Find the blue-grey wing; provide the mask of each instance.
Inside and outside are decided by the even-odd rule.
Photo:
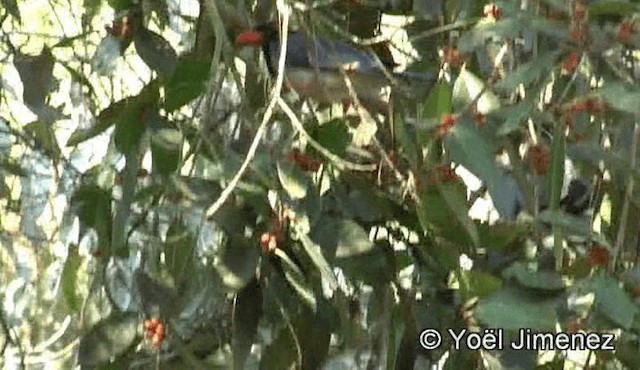
[[[377,61],[373,53],[365,50],[361,50],[341,42],[335,42],[322,38],[308,36],[301,32],[297,32],[289,35],[287,47],[287,56],[286,65],[292,67],[317,68],[323,70],[337,70],[341,68],[348,70],[363,72],[380,72],[380,65]],[[269,45],[269,56],[275,65],[277,62],[279,54],[279,40],[274,40]]]

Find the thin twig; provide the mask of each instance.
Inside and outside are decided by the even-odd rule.
[[[326,148],[316,141],[311,136],[304,128],[302,124],[293,111],[283,99],[279,96],[278,103],[280,108],[289,118],[293,125],[308,141],[310,145],[324,156],[335,164],[338,169],[342,170],[346,170],[370,172],[376,170],[377,165],[373,164],[361,164],[355,163],[345,160],[339,156],[332,153]]]
[[[272,91],[268,106],[243,163],[233,178],[214,203],[206,212],[207,219],[211,219],[232,193],[235,188],[244,174],[255,155],[259,144],[273,113],[279,98],[283,82],[288,36],[289,9],[281,0],[277,3],[282,20],[281,47],[278,65],[278,71],[275,85]]]
[[[622,209],[620,217],[620,225],[618,231],[613,253],[613,257],[609,267],[610,271],[614,271],[623,243],[625,238],[628,218],[629,208],[633,194],[634,186],[634,179],[632,174],[630,172],[627,182]],[[630,168],[636,168],[636,160],[638,143],[640,140],[640,122],[635,122],[630,152]]]
[[[442,33],[470,25],[476,22],[478,20],[460,20],[453,23],[431,29],[413,37],[409,39],[410,42],[414,42],[421,39],[430,37]]]

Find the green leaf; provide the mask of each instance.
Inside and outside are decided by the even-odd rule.
[[[181,221],[175,220],[169,227],[164,245],[165,263],[176,282],[181,282],[184,276],[189,276],[192,268],[191,264],[193,256],[193,251],[194,241],[189,231]]]
[[[464,184],[456,182],[448,182],[441,184],[436,184],[423,186],[419,193],[419,197],[420,201],[417,208],[417,213],[420,224],[425,231],[432,231],[452,242],[462,245],[470,243],[477,245],[479,241],[476,228],[468,216],[468,208],[466,202],[466,189]]]
[[[639,11],[638,5],[628,1],[618,1],[615,0],[611,1],[601,1],[595,2],[589,6],[589,16],[597,17],[604,16],[616,16],[625,17],[629,15]]]
[[[159,96],[159,84],[156,79],[143,88],[139,94],[131,99],[127,99],[122,110],[117,117],[114,138],[116,147],[120,152],[125,154],[129,152],[133,146],[138,144],[149,122],[149,118],[155,118],[153,114],[156,110]]]
[[[461,122],[455,125],[445,139],[445,147],[454,162],[463,166],[486,183],[493,200],[495,206],[499,213],[504,216],[510,214],[512,206],[507,198],[503,199],[500,195],[509,193],[508,184],[503,180],[502,173],[497,169],[495,159],[495,152],[483,136],[479,133],[477,128],[465,122]]]
[[[331,337],[332,329],[331,321],[336,319],[331,315],[332,311],[330,306],[327,304],[320,307],[316,312],[312,312],[307,309],[303,309],[296,317],[294,321],[294,325],[295,331],[298,335],[298,339],[302,350],[302,358],[303,364],[302,368],[307,369],[321,369],[328,354]]]
[[[496,84],[496,88],[500,89],[507,92],[512,92],[521,84],[527,86],[539,78],[548,76],[548,72],[552,69],[557,60],[562,53],[559,51],[554,51],[543,55],[537,59],[527,63],[519,67],[512,73]]]
[[[475,297],[484,297],[501,289],[503,285],[502,280],[490,274],[474,270],[466,271],[462,270],[461,273],[460,291],[461,295],[465,301]]]
[[[134,347],[139,337],[140,320],[137,313],[114,313],[94,326],[81,338],[78,354],[78,361],[83,367],[96,366],[108,362],[112,359],[118,357]]]
[[[394,258],[393,253],[388,250],[385,246],[381,245],[367,253],[351,257],[337,259],[334,264],[341,268],[347,277],[373,286],[384,284],[390,281],[394,278],[395,270]]]
[[[78,254],[78,245],[70,244],[68,248],[68,255],[63,268],[62,275],[62,290],[65,301],[71,312],[79,313],[81,306],[81,300],[78,296],[76,286],[77,276],[82,262]]]
[[[351,143],[352,139],[351,135],[348,130],[347,125],[341,120],[335,119],[319,126],[314,135],[315,138],[320,144],[331,152],[339,156],[343,156],[345,154],[347,146]]]
[[[18,5],[17,4],[17,0],[2,0],[0,2],[3,6],[8,12],[10,14],[20,22],[21,22],[21,17]]]
[[[500,103],[497,96],[492,91],[488,90],[484,81],[479,78],[465,68],[463,68],[455,82],[452,93],[453,101],[453,107],[456,111],[464,109],[464,107],[474,101],[476,101],[477,111],[483,114],[486,114],[500,107]],[[482,96],[478,97],[482,92]]]
[[[638,308],[631,300],[620,285],[618,281],[612,278],[600,276],[591,278],[590,283],[595,295],[595,302],[597,311],[602,314],[614,323],[619,324],[623,329],[630,329],[634,321],[634,316],[638,313]]]
[[[221,262],[213,266],[222,280],[225,287],[231,291],[235,292],[243,288],[250,281],[255,277],[260,255],[258,244],[249,244],[242,238],[234,236],[225,249],[223,257]]]
[[[151,147],[153,170],[162,175],[169,175],[175,172],[178,168],[181,157],[182,136],[179,130],[168,127],[153,130],[151,134]]]
[[[347,196],[347,199],[341,200],[347,209],[353,214],[355,219],[360,222],[369,223],[384,219],[393,211],[389,201],[385,198],[385,194],[373,187],[367,182],[360,182],[355,180],[349,182],[350,191]]]
[[[245,361],[249,356],[251,348],[255,338],[259,322],[262,315],[262,291],[258,280],[254,281],[246,285],[236,296],[233,313],[232,324],[232,341],[234,369],[243,369]]]
[[[277,337],[265,348],[260,360],[260,370],[284,369],[299,368],[294,365],[298,360],[301,355],[298,351],[298,344],[294,336],[295,334],[290,326],[288,325],[281,328],[277,334]]]
[[[503,272],[503,277],[506,279],[514,279],[523,286],[534,289],[555,291],[564,289],[565,285],[561,277],[556,273],[549,271],[535,271],[528,269],[523,263],[515,263]]]
[[[51,157],[54,161],[60,158],[61,152],[55,134],[54,130],[51,124],[44,121],[36,121],[25,125],[24,130],[30,134],[34,139],[37,146],[39,148],[46,154]]]
[[[592,235],[591,220],[589,217],[575,216],[559,210],[552,211],[552,210],[547,209],[539,213],[538,220],[549,224],[553,226],[558,226],[565,232],[569,233],[572,235],[588,237]]]
[[[528,119],[534,107],[534,98],[527,97],[525,100],[517,103],[513,106],[503,108],[500,112],[495,112],[500,116],[504,118],[504,122],[500,127],[497,134],[501,136],[507,135],[515,131],[520,129],[521,125]]]
[[[289,285],[299,296],[303,303],[309,307],[314,312],[317,310],[317,301],[314,293],[301,270],[299,268],[289,257],[285,252],[280,249],[276,249],[276,255],[283,262],[282,265],[285,279]]]
[[[100,42],[93,55],[91,62],[92,69],[100,76],[107,76],[111,75],[115,72],[116,62],[121,55],[128,46],[131,43],[126,41],[130,39],[120,39],[108,33]]]
[[[20,164],[16,158],[5,155],[0,155],[0,168],[10,174],[16,176],[23,177],[27,176],[27,174]]]
[[[133,39],[136,50],[143,61],[153,70],[157,73],[163,81],[168,81],[172,75],[176,67],[177,61],[176,53],[168,41],[158,34],[145,28],[139,28],[134,34]]]
[[[75,146],[104,132],[118,121],[120,115],[125,107],[130,103],[133,98],[130,97],[113,103],[98,114],[95,120],[89,128],[76,130],[70,137],[67,142],[67,146]]]
[[[111,196],[110,192],[95,185],[88,184],[86,185],[81,185],[75,192],[71,199],[71,203],[76,209],[80,224],[80,231],[82,235],[88,229],[94,229],[98,236],[99,247],[108,249],[111,245],[112,219]]]
[[[615,350],[615,354],[616,358],[620,360],[623,365],[630,369],[636,368],[640,368],[640,351],[638,351],[638,344],[627,340],[620,340],[616,343]]]
[[[278,177],[282,186],[289,196],[294,199],[300,199],[305,197],[307,193],[308,183],[309,183],[308,179],[302,171],[290,163],[284,162],[278,162],[277,167]]]
[[[206,83],[209,79],[210,63],[210,59],[204,60],[195,60],[183,57],[178,59],[175,70],[169,81],[165,86],[165,109],[169,112],[176,110],[197,97],[205,90]]]
[[[612,82],[606,85],[599,91],[598,95],[602,96],[607,105],[621,111],[633,114],[640,115],[640,104],[637,103],[640,101],[640,89],[636,86],[630,88],[618,82]]]
[[[116,11],[127,10],[133,7],[135,3],[131,0],[108,0],[108,4]]]
[[[466,197],[461,196],[460,192],[456,186],[438,186],[440,192],[448,207],[452,212],[458,222],[463,228],[470,238],[474,246],[479,246],[479,237],[475,225],[468,216],[469,209],[466,201]]]
[[[458,45],[460,52],[465,53],[473,52],[477,48],[485,45],[485,40],[492,38],[505,38],[516,37],[522,28],[523,24],[522,19],[516,18],[507,18],[499,22],[491,23],[479,23],[470,31],[462,33]]]
[[[508,330],[517,330],[523,328],[529,328],[533,330],[540,330],[553,331],[557,320],[556,313],[556,309],[558,302],[556,299],[538,295],[512,288],[505,288],[486,297],[480,300],[475,311],[476,318],[488,327],[493,327],[502,328]]]
[[[418,153],[415,133],[410,131],[408,125],[404,119],[404,115],[400,114],[396,114],[394,118],[395,122],[393,126],[395,136],[399,145],[397,146],[402,149],[402,153],[406,156],[411,168],[416,168],[418,164]]]
[[[423,117],[428,118],[438,118],[445,114],[451,113],[452,109],[452,89],[449,83],[443,82],[437,82],[430,92],[423,106]]]
[[[332,290],[337,287],[337,282],[335,277],[332,271],[331,267],[325,258],[319,245],[313,242],[309,237],[309,236],[298,231],[297,233],[303,247],[305,251],[310,258],[313,263],[318,269],[323,278],[329,285]]]
[[[503,250],[512,245],[519,240],[527,235],[529,228],[526,224],[498,223],[490,225],[491,224],[477,222],[477,228],[480,240],[480,245],[491,250]]]
[[[336,258],[347,258],[368,253],[374,248],[373,244],[369,239],[368,235],[362,227],[353,221],[349,220],[343,220],[338,226],[338,230],[335,230],[338,236],[336,252]]]
[[[549,201],[549,206],[550,210],[557,210],[559,207],[565,172],[564,168],[565,160],[565,143],[564,126],[558,123],[554,133],[551,151],[551,157],[548,170],[547,183],[548,194],[550,194]]]
[[[23,102],[35,113],[39,115],[45,106],[45,99],[49,92],[53,86],[53,71],[55,59],[49,48],[44,47],[39,55],[26,55],[18,53],[14,58],[14,65],[18,72],[23,85]]]
[[[169,317],[177,314],[181,312],[184,302],[178,300],[178,289],[174,280],[165,270],[161,270],[152,276],[150,276],[146,273],[138,271],[134,275],[140,297],[145,307],[152,312],[159,310],[165,316]]]

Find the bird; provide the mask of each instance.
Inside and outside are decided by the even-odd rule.
[[[353,103],[353,92],[359,103],[370,111],[383,114],[389,111],[390,88],[403,88],[407,93],[411,82],[427,87],[432,85],[436,80],[432,75],[415,72],[393,72],[396,63],[390,58],[384,56],[380,59],[372,50],[366,50],[344,42],[307,34],[301,31],[289,32],[286,51],[285,74],[287,84],[300,95],[314,100],[320,103]],[[272,23],[239,33],[235,41],[237,48],[250,45],[262,47],[267,67],[272,75],[276,75],[280,49],[280,41],[278,29]],[[351,90],[347,84],[346,77],[351,83]]]

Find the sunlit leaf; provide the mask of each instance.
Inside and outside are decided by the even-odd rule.
[[[70,310],[74,312],[79,313],[81,306],[81,300],[77,292],[76,284],[78,277],[77,275],[81,265],[81,260],[78,254],[78,246],[71,244],[68,249],[68,255],[62,273],[62,290],[65,301]]]
[[[291,288],[297,293],[304,304],[306,304],[314,312],[317,308],[317,301],[314,293],[301,270],[283,250],[276,250],[276,256],[281,259],[285,279]]]
[[[300,199],[305,197],[307,193],[308,179],[302,172],[302,171],[290,163],[286,162],[282,162],[277,164],[278,177],[282,186],[288,194],[288,195],[294,199]]]
[[[507,215],[513,207],[506,198],[501,198],[500,195],[509,191],[501,173],[496,166],[495,157],[495,150],[492,149],[484,137],[479,134],[478,130],[470,125],[466,125],[462,123],[455,125],[445,140],[445,148],[449,151],[451,158],[454,162],[463,166],[486,183],[493,200],[496,208],[501,215]]]
[[[453,99],[453,107],[457,110],[462,110],[468,104],[476,100],[476,107],[478,112],[482,114],[486,114],[499,108],[501,106],[497,96],[493,93],[483,81],[465,68],[461,70],[454,84],[452,95]]]

